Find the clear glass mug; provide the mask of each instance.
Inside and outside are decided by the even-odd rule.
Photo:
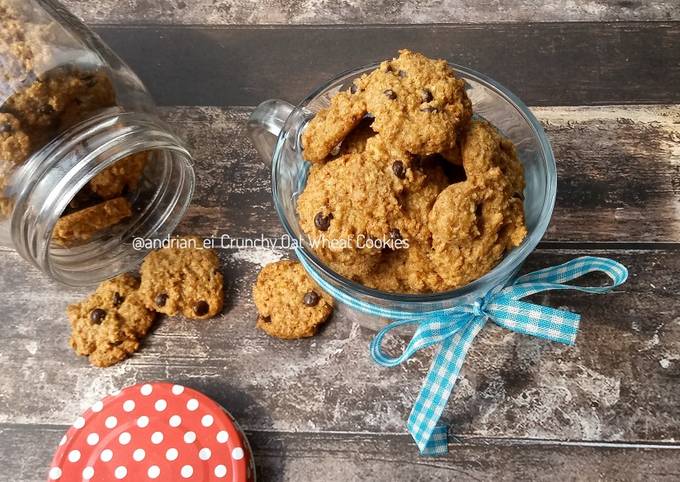
[[[249,128],[250,137],[265,162],[271,165],[274,205],[287,234],[299,245],[298,255],[303,257],[318,276],[345,294],[368,303],[392,309],[415,313],[451,307],[471,302],[506,285],[516,274],[527,257],[536,247],[548,227],[555,202],[557,180],[555,161],[550,144],[540,123],[524,104],[508,90],[494,81],[468,68],[451,64],[458,75],[466,81],[466,91],[472,102],[475,115],[487,119],[514,142],[525,171],[526,185],[524,203],[528,235],[522,244],[508,253],[493,270],[467,285],[451,291],[431,294],[408,294],[388,293],[365,287],[338,274],[325,265],[312,251],[307,238],[300,227],[296,206],[297,196],[304,190],[309,164],[304,158],[301,148],[300,138],[307,122],[321,109],[328,106],[331,97],[340,91],[349,89],[354,79],[379,67],[376,63],[340,75],[312,93],[296,107],[282,100],[268,100],[259,105],[250,117]],[[342,310],[353,320],[374,329],[384,326],[385,321],[341,306]]]
[[[55,280],[71,286],[90,285],[135,267],[146,253],[132,245],[133,238],[163,238],[170,235],[185,213],[194,191],[195,179],[191,157],[183,142],[157,116],[154,104],[140,80],[98,37],[54,0],[0,0],[0,245],[14,249],[24,258]],[[63,225],[65,216],[105,204],[110,207],[105,216],[97,214],[97,220]]]

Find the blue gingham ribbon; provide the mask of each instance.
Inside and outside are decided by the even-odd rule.
[[[628,271],[623,265],[610,259],[590,256],[580,257],[560,265],[543,269],[521,276],[499,291],[492,292],[472,303],[445,309],[420,313],[409,313],[382,307],[354,298],[339,290],[320,277],[310,266],[305,256],[298,252],[298,257],[311,277],[329,294],[339,301],[364,313],[395,320],[377,333],[370,345],[371,355],[378,364],[387,367],[394,367],[404,362],[420,350],[435,345],[439,347],[408,420],[407,427],[423,455],[440,455],[448,451],[448,428],[439,422],[459,374],[468,350],[488,319],[509,330],[570,345],[574,343],[577,334],[580,314],[522,301],[527,296],[548,290],[575,290],[591,293],[605,293],[627,281]],[[416,325],[415,332],[404,352],[396,357],[386,356],[382,350],[382,341],[388,332],[406,325]],[[591,272],[605,273],[612,281],[610,285],[593,287],[565,284]]]

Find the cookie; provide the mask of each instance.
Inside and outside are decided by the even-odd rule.
[[[426,158],[413,165],[414,179],[400,196],[400,201],[403,214],[396,224],[402,238],[423,243],[428,243],[430,233],[427,224],[427,218],[437,197],[451,182],[445,171],[443,165],[448,163],[435,161]]]
[[[155,312],[146,308],[139,294],[139,280],[128,274],[123,274],[100,285],[95,292],[84,301],[68,306],[67,313],[71,327],[70,345],[79,355],[88,356],[90,363],[98,367],[107,367],[120,362],[139,349],[141,340],[146,336],[155,319]]]
[[[523,193],[525,186],[523,167],[517,156],[516,150],[512,142],[500,134],[495,127],[483,120],[474,120],[465,133],[461,151],[462,162],[467,176],[472,179],[480,180],[488,177],[491,170],[499,167],[503,175],[509,182],[513,194],[519,198],[523,199]]]
[[[76,74],[83,84],[84,88],[76,93],[73,98],[64,108],[59,117],[59,126],[60,130],[68,128],[95,115],[100,110],[114,106],[116,102],[116,96],[115,91],[109,76],[105,71],[100,70],[92,72],[83,72]]]
[[[7,113],[0,113],[0,179],[7,178],[16,165],[24,161],[29,155],[31,148],[31,142],[29,137],[16,117]]]
[[[11,177],[17,166],[21,163],[29,156],[31,149],[31,141],[29,137],[22,128],[18,119],[10,114],[4,113],[0,113],[0,220],[9,217],[13,208],[14,202],[5,192],[10,182]]]
[[[449,289],[458,287],[480,277],[492,269],[510,247],[519,245],[526,235],[526,228],[524,224],[523,211],[511,195],[509,182],[503,177],[499,168],[493,168],[483,182],[471,180],[451,185],[440,193],[428,217],[428,225],[432,234],[432,249],[430,259],[438,275],[442,277]]]
[[[377,70],[356,80],[357,96],[362,98],[367,110],[375,119],[371,128],[379,134],[390,144],[404,151],[419,155],[427,155],[454,150],[460,132],[469,123],[472,113],[471,103],[465,92],[465,82],[457,77],[445,60],[432,60],[420,54],[401,49],[399,58],[383,62]]]
[[[372,288],[388,292],[413,293],[429,293],[442,291],[447,289],[447,285],[437,272],[429,257],[431,249],[428,242],[417,239],[411,239],[408,243],[408,247],[397,249],[385,254],[382,263],[363,280],[363,284]]]
[[[218,315],[222,310],[224,301],[223,276],[220,271],[219,259],[213,250],[203,248],[203,242],[197,238],[175,238],[169,247],[149,253],[143,262],[140,272],[142,280],[140,290],[144,302],[148,308],[169,315],[180,314],[191,319],[207,319]]]
[[[364,274],[378,259],[381,249],[375,242],[390,239],[397,219],[401,216],[398,194],[394,184],[395,176],[390,165],[363,154],[351,154],[340,157],[322,165],[315,165],[310,171],[305,190],[298,198],[297,205],[301,227],[316,247],[317,254],[329,263],[343,261],[344,269],[342,274],[351,278]]]
[[[89,241],[98,233],[118,224],[122,221],[132,216],[132,211],[130,203],[124,197],[119,197],[73,213],[62,217],[56,224],[51,238],[58,244],[64,246],[70,246],[79,243]]]
[[[398,58],[381,63],[378,69],[355,80],[351,90],[337,93],[332,99],[329,107],[320,111],[308,124],[302,136],[305,158],[312,162],[323,162],[336,147],[359,123],[368,114],[375,119],[370,127],[381,136],[386,143],[402,151],[416,155],[428,155],[440,153],[453,157],[460,133],[468,124],[472,115],[471,103],[465,92],[465,82],[459,79],[444,60],[433,60],[417,53],[402,49]]]
[[[355,98],[350,92],[340,92],[331,99],[329,108],[320,110],[316,115],[306,126],[301,137],[304,157],[309,161],[317,163],[325,161],[330,154],[340,143],[359,123],[367,112],[364,100]]]
[[[332,300],[316,286],[308,276],[300,263],[292,261],[280,261],[265,266],[259,274],[253,289],[253,296],[258,313],[257,326],[271,336],[283,339],[295,339],[313,336],[317,331],[319,326],[327,320],[333,311]]]
[[[119,161],[106,169],[93,178],[89,183],[89,187],[93,193],[104,199],[109,199],[119,196],[127,191],[132,191],[137,187],[149,158],[149,152],[140,152],[129,156]]]
[[[367,144],[370,139],[376,136],[376,132],[372,130],[371,125],[374,119],[369,117],[364,117],[360,122],[341,142],[334,151],[331,151],[330,155],[336,157],[348,154],[359,154],[365,152],[367,148]]]

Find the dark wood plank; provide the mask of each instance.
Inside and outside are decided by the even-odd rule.
[[[493,24],[473,25],[268,27],[141,27],[99,26],[96,31],[125,59],[147,84],[159,103],[166,105],[252,105],[276,96],[296,103],[319,85],[342,71],[396,55],[397,50],[406,47],[472,67],[504,84],[530,105],[574,105],[620,103],[680,103],[680,64],[678,56],[680,41],[680,23],[549,23],[545,24]]]
[[[574,108],[566,107],[535,108],[534,112],[543,121],[554,148],[559,170],[558,200],[551,227],[545,239],[551,241],[600,242],[680,242],[680,151],[677,146],[680,139],[680,106],[607,106]],[[270,175],[247,138],[245,125],[250,108],[164,108],[164,118],[187,139],[195,155],[199,188],[182,229],[206,236],[229,235],[233,237],[280,236],[283,232],[273,207],[270,191]]]
[[[85,290],[67,293],[18,260],[18,256],[0,252],[0,292],[7,301],[0,316],[3,339],[0,403],[0,423],[68,424],[86,407],[112,390],[143,380],[168,379],[202,390],[226,406],[247,430],[405,433],[404,422],[430,363],[430,353],[421,353],[406,364],[393,369],[380,368],[369,358],[368,345],[374,331],[341,311],[316,338],[285,343],[268,337],[254,328],[255,312],[249,291],[261,264],[286,254],[265,250],[247,251],[221,251],[227,283],[225,314],[211,321],[162,320],[141,351],[130,360],[109,369],[94,369],[67,348],[68,326],[64,313],[65,305],[85,294]],[[678,251],[539,250],[530,257],[526,270],[556,264],[583,253],[615,257],[630,268],[632,278],[624,287],[606,296],[560,293],[540,295],[536,302],[576,310],[583,315],[582,329],[574,348],[508,332],[490,324],[475,342],[445,416],[455,434],[467,437],[494,437],[621,442],[672,442],[680,439],[680,392],[676,389],[680,368],[680,288]],[[405,338],[389,337],[389,349],[404,348]]]
[[[428,481],[530,480],[534,481],[581,480],[671,481],[680,478],[680,459],[677,445],[661,449],[645,446],[587,447],[553,444],[523,444],[511,446],[501,440],[486,440],[455,444],[447,456],[431,458],[418,457],[415,446],[408,436],[361,434],[346,434],[282,433],[268,432],[250,432],[248,436],[255,456],[258,480],[265,482],[300,482],[304,481],[347,482],[354,481],[391,482],[395,480]],[[66,427],[52,426],[3,426],[0,431],[3,442],[0,446],[0,460],[4,466],[0,479],[15,482],[43,482],[54,450]]]
[[[501,7],[494,1],[452,0],[445,2],[429,2],[385,0],[377,2],[364,2],[357,0],[338,2],[331,0],[309,0],[252,2],[245,0],[194,0],[187,2],[160,0],[149,2],[123,2],[119,0],[101,0],[95,3],[87,0],[64,0],[65,4],[75,13],[89,23],[205,24],[330,24],[459,23],[540,21],[548,22],[589,21],[680,20],[680,9],[677,3],[671,0],[650,1],[644,0],[620,1],[593,0],[565,5],[557,1],[517,0],[504,1]]]

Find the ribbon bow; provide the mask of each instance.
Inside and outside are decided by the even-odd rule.
[[[311,269],[307,260],[298,253],[298,257],[314,280],[334,298],[365,313],[396,320],[377,333],[370,345],[371,356],[379,364],[386,367],[398,366],[420,350],[439,344],[439,348],[408,419],[407,426],[422,455],[437,455],[446,453],[448,448],[448,428],[439,422],[454,386],[467,353],[475,338],[489,319],[500,326],[513,331],[571,345],[575,342],[580,314],[522,301],[527,296],[548,290],[575,290],[591,293],[605,293],[625,282],[628,275],[627,269],[618,262],[606,258],[592,257],[580,257],[560,265],[543,269],[521,276],[505,287],[471,303],[451,308],[420,313],[410,313],[381,307],[352,297],[332,286]],[[382,351],[382,341],[388,332],[406,325],[417,325],[416,331],[402,354],[396,357],[388,357]],[[593,287],[564,284],[587,274],[600,271],[612,280],[610,285]]]

